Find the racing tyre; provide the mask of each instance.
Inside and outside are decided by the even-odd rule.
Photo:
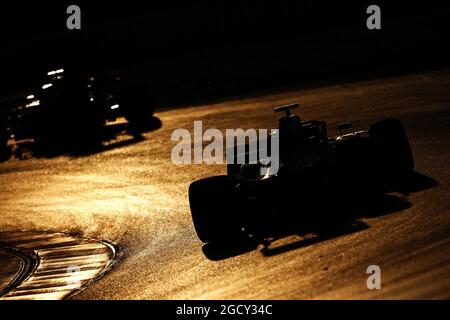
[[[150,93],[148,86],[142,83],[138,83],[140,84],[126,85],[122,88],[120,96],[120,103],[124,109],[124,115],[126,119],[130,124],[133,129],[144,129],[150,125],[154,111],[153,101],[149,93]]]
[[[194,226],[198,236],[202,242],[224,242],[233,241],[239,238],[242,233],[242,227],[239,221],[239,205],[234,197],[232,181],[226,176],[216,176],[193,182],[189,188],[189,198],[192,217]]]
[[[372,125],[369,129],[369,133],[371,137],[375,151],[375,159],[383,176],[391,180],[395,180],[400,179],[411,173],[414,169],[414,163],[412,151],[407,137],[405,129],[401,121],[397,119],[386,119]]]

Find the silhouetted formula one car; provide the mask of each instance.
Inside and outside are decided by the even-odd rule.
[[[402,122],[396,119],[388,119],[375,123],[366,131],[353,132],[330,138],[327,135],[327,124],[322,121],[301,121],[299,117],[289,112],[299,104],[293,104],[276,108],[274,112],[286,112],[279,122],[279,148],[280,170],[262,176],[259,169],[264,163],[227,164],[227,176],[216,176],[193,182],[189,189],[189,196],[192,218],[199,239],[203,242],[222,242],[256,236],[264,238],[264,228],[270,227],[279,220],[300,225],[306,228],[316,228],[339,219],[351,207],[357,208],[361,204],[367,205],[383,196],[398,185],[413,172],[414,164],[412,152]],[[350,123],[339,125],[340,131],[352,128]]]
[[[97,77],[83,77],[77,74],[67,72],[62,68],[48,73],[43,85],[14,106],[9,114],[5,125],[9,137],[17,140],[30,139],[48,142],[58,141],[72,143],[74,139],[84,143],[94,140],[98,135],[99,129],[108,121],[113,121],[120,117],[125,117],[133,128],[138,128],[151,119],[154,111],[148,88],[143,83],[129,83],[119,76]],[[2,128],[0,135],[4,135],[6,129]]]

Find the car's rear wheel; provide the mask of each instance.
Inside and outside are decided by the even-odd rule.
[[[412,151],[407,137],[405,129],[401,121],[397,119],[386,119],[372,125],[369,130],[375,152],[375,159],[378,166],[383,177],[385,177],[390,180],[395,180],[400,179],[411,173],[414,169],[414,163]]]
[[[189,188],[189,198],[192,217],[195,229],[200,240],[204,242],[224,242],[237,240],[242,233],[242,226],[240,222],[240,206],[234,194],[232,180],[226,176],[216,176],[193,182]]]
[[[120,98],[120,104],[124,111],[124,116],[133,130],[144,130],[152,124],[152,120],[154,109],[153,101],[148,86],[142,83],[136,84],[127,84],[121,89]]]

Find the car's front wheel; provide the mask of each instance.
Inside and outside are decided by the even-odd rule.
[[[232,180],[226,176],[216,176],[193,182],[189,188],[189,198],[192,217],[194,226],[198,236],[202,242],[224,242],[236,240],[242,233],[242,229],[239,203],[235,196]]]
[[[380,121],[372,125],[369,130],[369,133],[372,140],[372,146],[374,147],[376,162],[382,176],[393,181],[400,179],[411,173],[414,169],[414,163],[412,151],[407,137],[405,129],[401,121],[397,119],[385,119],[387,120]]]

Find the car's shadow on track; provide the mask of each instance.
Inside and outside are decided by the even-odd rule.
[[[139,127],[134,127],[127,123],[120,123],[108,125],[95,132],[84,132],[82,127],[79,132],[71,134],[66,133],[60,137],[56,137],[50,141],[40,141],[23,142],[16,144],[11,152],[14,157],[24,160],[31,158],[52,158],[64,155],[76,158],[95,154],[135,144],[145,140],[144,133],[155,131],[162,127],[162,123],[160,119],[156,117],[152,117],[146,124]]]
[[[337,208],[330,204],[317,213],[313,211],[297,213],[297,216],[317,216],[316,220],[310,220],[306,222],[307,227],[303,224],[304,220],[300,218],[283,221],[270,221],[263,225],[256,236],[244,236],[240,239],[236,239],[219,243],[208,243],[203,245],[202,250],[205,256],[210,260],[217,261],[237,256],[258,249],[263,256],[269,257],[316,244],[322,242],[363,231],[371,227],[359,219],[374,218],[387,215],[410,208],[413,204],[406,199],[409,194],[432,188],[438,185],[438,181],[415,171],[402,185],[397,186],[394,191],[380,198],[376,203],[364,204],[357,204],[353,203]],[[284,216],[293,216],[289,214]]]

